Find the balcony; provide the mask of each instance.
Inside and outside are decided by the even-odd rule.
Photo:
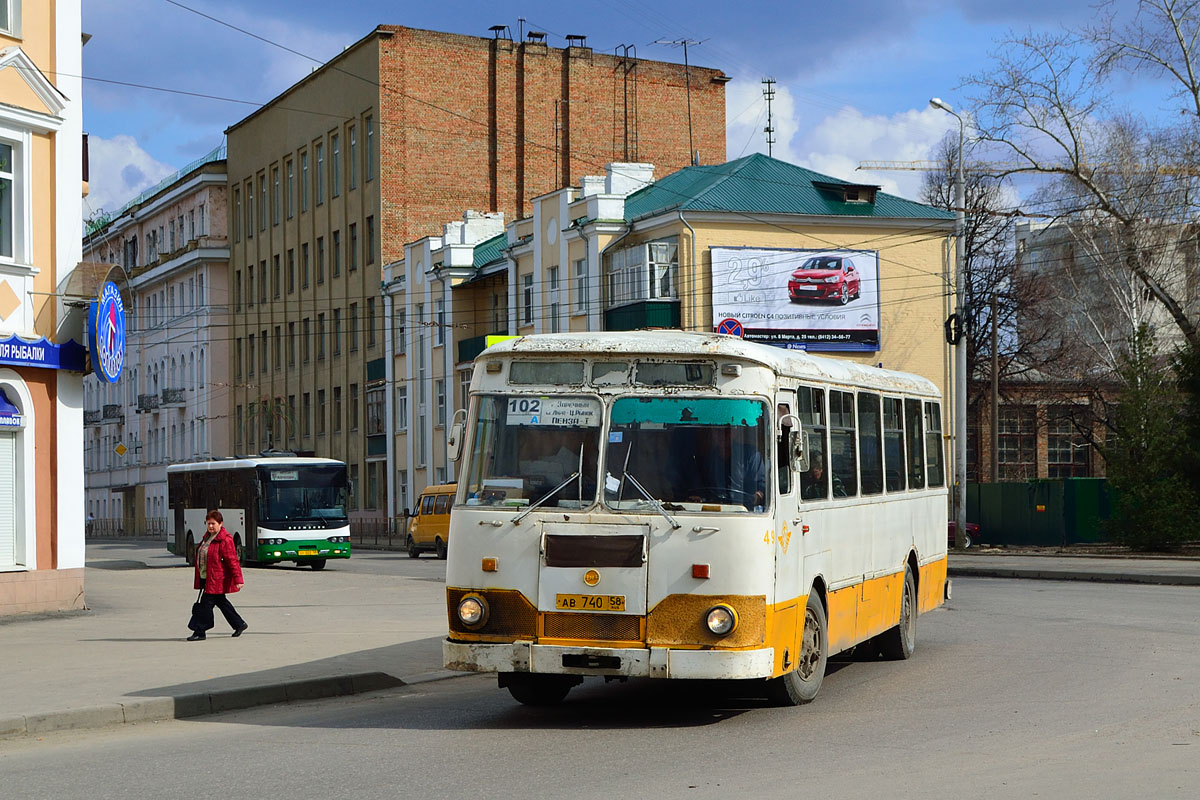
[[[679,328],[681,323],[680,303],[677,299],[670,301],[641,301],[610,309],[605,312],[605,329],[611,331],[627,331],[651,328]]]
[[[137,401],[137,409],[138,413],[142,413],[154,411],[158,409],[160,405],[160,396],[157,394],[139,394]]]
[[[85,425],[102,423],[102,410],[84,410],[84,423]]]
[[[162,407],[183,407],[185,404],[185,390],[181,388],[168,388],[162,390],[161,403]]]
[[[123,422],[124,416],[123,407],[119,404],[107,404],[102,407],[102,420],[106,422],[112,421]]]

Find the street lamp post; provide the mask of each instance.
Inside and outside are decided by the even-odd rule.
[[[966,297],[967,283],[964,265],[965,191],[963,171],[965,128],[964,120],[950,105],[936,97],[929,100],[931,106],[949,113],[958,120],[960,129],[955,180],[955,228],[956,248],[955,271],[957,328],[956,332],[954,373],[955,377],[954,397],[955,419],[954,497],[955,549],[962,549],[965,543],[966,527],[967,400],[967,374]]]

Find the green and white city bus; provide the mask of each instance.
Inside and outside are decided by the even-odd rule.
[[[284,453],[173,465],[167,467],[169,502],[172,518],[167,535],[167,549],[194,563],[196,546],[204,535],[206,511],[216,508],[223,514],[225,527],[233,537],[241,562],[266,564],[288,561],[322,570],[329,558],[350,558],[351,552],[349,523],[347,512],[350,487],[344,462],[322,458],[299,457]]]

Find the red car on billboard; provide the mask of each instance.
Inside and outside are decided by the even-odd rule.
[[[788,281],[788,291],[790,302],[802,302],[808,300],[832,300],[844,305],[860,296],[861,292],[861,282],[859,273],[850,257],[834,255],[818,255],[808,259],[797,269],[793,271]]]

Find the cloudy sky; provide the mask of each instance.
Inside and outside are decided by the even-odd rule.
[[[717,3],[709,0],[599,0],[588,3],[442,0],[438,3],[370,0],[86,0],[83,29],[94,36],[84,50],[85,129],[91,134],[91,192],[85,214],[115,207],[223,142],[223,131],[381,23],[486,36],[491,25],[507,24],[517,38],[520,30],[545,30],[549,44],[562,47],[566,34],[583,34],[592,48],[611,53],[617,45],[634,44],[639,57],[682,61],[681,50],[655,41],[690,39],[689,62],[721,69],[734,79],[727,86],[728,158],[767,150],[762,131],[767,116],[761,81],[767,75],[777,80],[775,156],[837,177],[879,183],[887,190],[914,197],[920,182],[918,173],[854,171],[861,159],[926,159],[937,141],[958,122],[926,102],[933,95],[959,106],[958,86],[964,76],[983,69],[995,38],[1011,29],[1049,30],[1082,24],[1091,17],[1093,0],[957,0],[867,0]]]

